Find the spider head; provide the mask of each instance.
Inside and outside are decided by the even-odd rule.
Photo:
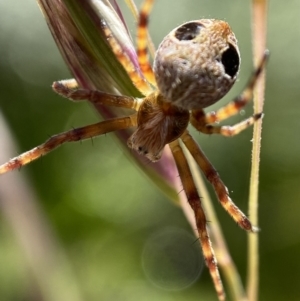
[[[206,19],[196,21],[192,21],[185,23],[171,31],[164,39],[157,50],[154,62],[154,72],[159,91],[167,101],[171,102],[175,105],[188,110],[204,108],[213,104],[223,97],[230,89],[237,77],[240,64],[240,57],[236,39],[228,24],[223,21]]]

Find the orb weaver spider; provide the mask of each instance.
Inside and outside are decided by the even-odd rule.
[[[137,34],[137,51],[140,68],[150,85],[139,79],[137,74],[130,74],[137,87],[145,94],[145,98],[135,98],[130,96],[109,94],[98,90],[81,89],[74,80],[58,81],[53,84],[54,91],[63,96],[74,101],[87,100],[95,105],[111,106],[131,109],[136,112],[129,116],[114,118],[52,136],[44,143],[12,159],[0,166],[0,174],[20,167],[48,153],[64,143],[81,140],[124,129],[136,127],[128,142],[128,146],[153,162],[160,160],[164,147],[169,146],[173,155],[187,199],[194,213],[198,233],[205,261],[215,286],[219,300],[224,300],[225,296],[214,253],[207,229],[207,221],[195,183],[187,160],[182,148],[182,143],[186,147],[214,189],[220,203],[238,225],[246,231],[254,232],[258,230],[232,201],[225,186],[217,172],[187,129],[189,123],[199,131],[205,134],[219,134],[225,136],[235,136],[262,117],[262,113],[256,114],[232,126],[221,126],[215,124],[236,114],[251,101],[255,84],[266,63],[268,55],[266,51],[243,92],[231,102],[215,112],[204,113],[204,109],[221,99],[230,89],[236,80],[240,65],[240,56],[235,36],[226,22],[212,19],[195,20],[183,24],[174,29],[165,37],[157,50],[152,68],[148,59],[147,48],[147,26],[153,0],[145,0],[140,12]],[[108,41],[120,61],[124,58],[108,28],[106,28]]]

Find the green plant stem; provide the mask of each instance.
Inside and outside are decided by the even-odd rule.
[[[260,120],[254,124],[253,135],[252,161],[250,181],[249,202],[249,217],[254,226],[258,226],[258,197],[259,175],[260,152],[261,146],[261,142],[262,120]],[[267,28],[266,30],[267,10],[267,0],[252,0],[252,22],[253,26],[252,28],[253,46],[254,62],[256,63],[261,57],[266,48],[266,36]],[[248,259],[247,292],[249,301],[258,301],[259,281],[259,239],[257,233],[249,233],[248,238]],[[265,72],[263,72],[259,79],[254,92],[254,113],[263,112],[265,83]]]

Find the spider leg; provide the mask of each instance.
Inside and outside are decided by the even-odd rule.
[[[196,111],[192,111],[191,118],[190,117],[191,122],[196,129],[201,132],[207,134],[220,134],[224,136],[233,136],[238,134],[250,126],[254,124],[254,122],[263,117],[263,114],[261,113],[256,114],[232,126],[228,126],[226,125],[220,126],[208,124],[206,122],[206,115],[204,111],[202,110],[194,110]]]
[[[53,83],[52,87],[55,92],[62,96],[74,101],[88,100],[89,101],[96,105],[98,104],[110,106],[126,108],[133,109],[137,111],[143,99],[140,99],[128,96],[124,96],[109,94],[101,91],[95,90],[90,90],[78,88],[78,89],[72,87],[69,80],[64,80],[62,81],[57,81]]]
[[[181,181],[188,201],[195,215],[196,224],[202,249],[204,259],[208,268],[218,295],[219,300],[225,300],[225,295],[222,283],[217,265],[217,261],[212,247],[206,224],[207,224],[206,217],[203,209],[201,205],[201,201],[190,170],[188,163],[181,147],[177,139],[169,144],[174,157]]]
[[[240,227],[247,231],[257,232],[259,228],[253,227],[249,219],[245,215],[233,202],[229,196],[228,190],[221,179],[218,173],[203,152],[199,146],[192,137],[186,130],[185,132],[181,137],[181,139],[197,163],[209,182],[210,182],[214,189],[219,201],[223,207]]]
[[[54,82],[52,86],[53,90],[57,93],[60,94],[58,90],[57,92],[55,88],[57,83],[58,84],[59,84],[64,86],[70,90],[74,90],[79,88],[78,84],[76,80],[77,79],[72,78],[70,79],[62,80]],[[58,87],[59,89],[59,86]]]
[[[148,50],[148,33],[147,28],[149,16],[153,5],[154,0],[145,0],[142,5],[141,9],[140,10],[138,27],[137,32],[137,47],[138,61],[141,69],[144,75],[147,79],[152,85],[156,86],[156,83],[152,67],[149,61]]]
[[[238,96],[232,101],[223,107],[216,111],[206,113],[205,115],[201,114],[201,110],[193,110],[191,118],[191,122],[197,129],[197,124],[205,125],[214,123],[219,122],[232,116],[236,114],[246,105],[250,102],[253,96],[253,91],[258,78],[264,69],[268,59],[269,55],[269,51],[266,50],[262,58],[257,67],[250,78],[248,83],[242,94]],[[255,115],[252,117],[256,119]]]
[[[19,168],[37,159],[42,156],[47,154],[56,148],[64,143],[82,140],[98,136],[107,133],[114,131],[128,128],[136,125],[137,121],[137,116],[135,114],[130,116],[118,118],[107,120],[101,122],[78,128],[73,129],[50,137],[47,141],[40,145],[16,157],[11,159],[7,162],[0,166],[0,174]]]
[[[106,40],[109,44],[114,54],[117,59],[121,64],[126,71],[133,83],[140,92],[146,95],[152,91],[152,89],[147,81],[135,64],[130,56],[130,52],[124,50],[124,46],[121,46],[124,42],[119,42],[120,36],[119,38],[115,31],[114,34],[109,27],[105,22],[101,22],[101,28],[106,36]],[[127,50],[133,51],[134,49],[130,47],[130,44]],[[117,33],[122,35],[122,30],[119,30]],[[127,42],[131,44],[131,40]]]

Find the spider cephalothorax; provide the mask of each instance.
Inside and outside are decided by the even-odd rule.
[[[189,111],[173,105],[173,104],[168,101],[158,92],[153,92],[143,100],[138,112],[137,123],[137,128],[128,141],[128,146],[134,149],[139,153],[144,155],[154,162],[160,159],[165,145],[180,137],[189,124]]]
[[[264,53],[263,57],[244,91],[231,102],[216,111],[206,112],[203,109],[219,100],[227,93],[235,81],[239,70],[240,58],[236,39],[228,24],[224,21],[207,19],[188,22],[176,28],[164,38],[156,53],[153,70],[147,58],[147,22],[153,0],[145,0],[140,13],[137,42],[137,51],[140,68],[136,72],[132,65],[123,63],[129,61],[108,26],[103,22],[103,31],[112,50],[138,89],[145,94],[145,98],[136,98],[129,96],[108,94],[102,91],[82,89],[75,80],[58,81],[53,84],[53,89],[62,96],[76,101],[87,100],[97,106],[111,106],[132,109],[134,114],[107,120],[55,135],[42,144],[0,166],[0,174],[22,166],[48,153],[65,142],[82,140],[118,130],[136,127],[127,145],[154,162],[160,159],[163,150],[167,144],[173,155],[187,200],[193,210],[197,229],[205,260],[220,300],[224,300],[225,296],[218,270],[217,263],[207,229],[206,217],[201,202],[182,144],[187,148],[207,179],[213,187],[220,203],[233,219],[243,229],[254,233],[257,229],[232,201],[226,187],[217,172],[187,129],[189,123],[199,131],[206,134],[220,134],[226,136],[236,135],[262,117],[262,113],[256,114],[232,126],[219,125],[220,122],[237,113],[251,100],[255,83],[266,63],[268,52]],[[145,76],[151,84],[146,83]],[[142,71],[145,77],[140,77]]]

